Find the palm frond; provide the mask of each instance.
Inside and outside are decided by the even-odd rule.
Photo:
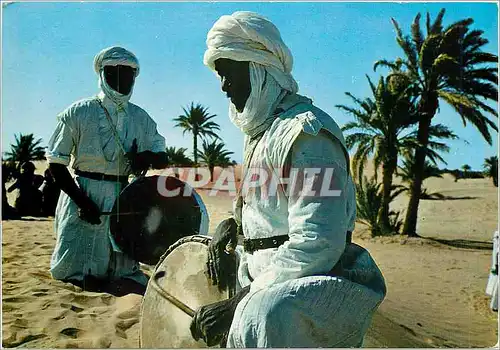
[[[444,16],[445,12],[445,8],[441,9],[436,18],[430,29],[430,34],[437,34],[443,31],[442,23],[442,20]]]
[[[462,118],[465,126],[467,120],[474,125],[482,135],[485,140],[491,145],[492,144],[492,140],[489,128],[498,131],[496,124],[481,113],[480,109],[475,106],[475,101],[468,98],[466,96],[444,91],[440,91],[439,96],[449,104]]]
[[[423,72],[428,72],[432,68],[434,61],[439,55],[439,47],[441,40],[441,36],[438,34],[434,34],[427,37],[424,42],[421,48],[419,56],[419,65]]]
[[[374,63],[373,70],[376,71],[376,70],[379,66],[388,68],[392,70],[396,70],[398,69],[398,65],[392,61],[391,61],[383,59],[382,60],[378,60]]]
[[[424,39],[423,34],[420,27],[420,21],[421,15],[419,12],[414,19],[414,20],[411,26],[412,38],[417,51],[420,52],[420,50],[424,41]]]

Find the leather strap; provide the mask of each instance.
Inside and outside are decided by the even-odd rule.
[[[276,248],[280,246],[289,239],[289,235],[282,235],[276,236],[266,238],[254,239],[243,239],[243,245],[244,251],[253,254],[253,252],[264,249]],[[346,235],[346,246],[352,242],[352,232],[347,230]]]
[[[289,235],[282,235],[276,236],[266,238],[254,239],[244,239],[243,242],[244,251],[251,254],[256,251],[259,250],[273,248],[277,248],[289,239]]]
[[[114,182],[127,183],[128,181],[128,176],[123,176],[109,175],[101,173],[82,171],[78,169],[74,171],[76,175],[87,178],[100,181],[109,181]]]

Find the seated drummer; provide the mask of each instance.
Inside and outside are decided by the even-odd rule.
[[[290,347],[314,348],[319,347],[354,347],[361,346],[373,314],[385,296],[386,291],[383,276],[366,250],[350,242],[350,231],[354,228],[356,209],[354,186],[349,173],[349,158],[341,130],[332,118],[314,105],[310,99],[297,94],[298,86],[292,75],[292,55],[282,40],[279,31],[270,21],[255,13],[237,12],[229,16],[222,16],[208,33],[205,62],[221,79],[222,89],[231,100],[230,119],[245,135],[244,163],[245,169],[262,169],[268,174],[279,173],[284,169],[320,168],[326,174],[332,169],[334,190],[340,190],[340,195],[310,195],[301,191],[286,191],[283,185],[275,192],[264,192],[264,187],[256,187],[238,198],[234,217],[223,221],[218,227],[209,248],[208,271],[213,282],[224,288],[236,282],[237,294],[228,300],[204,306],[197,310],[191,324],[191,332],[194,340],[203,339],[209,346],[221,343],[231,348]],[[245,238],[244,249],[236,244],[240,227]],[[319,188],[314,180],[312,188]]]
[[[140,271],[138,263],[122,253],[111,237],[109,216],[101,216],[101,212],[110,212],[119,193],[128,182],[128,176],[151,168],[164,168],[166,164],[165,139],[158,133],[156,123],[143,109],[130,102],[135,80],[139,73],[139,62],[134,54],[121,47],[111,47],[101,51],[94,59],[94,69],[99,77],[100,93],[96,96],[75,102],[58,116],[58,123],[49,143],[46,155],[54,180],[62,190],[58,203],[55,218],[56,244],[51,260],[50,271],[54,279],[72,282],[80,285],[125,279],[140,285],[143,292],[148,278]],[[73,159],[72,164],[76,177],[72,178],[67,168],[70,163],[70,155]]]

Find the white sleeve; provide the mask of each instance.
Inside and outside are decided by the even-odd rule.
[[[57,116],[58,122],[56,128],[49,141],[46,151],[47,162],[50,163],[60,164],[68,166],[70,162],[70,157],[72,150],[76,147],[77,133],[77,129],[74,122],[71,117],[72,109],[68,109]]]
[[[316,191],[315,195],[308,195],[303,192],[288,196],[288,206],[289,240],[279,247],[277,252],[268,269],[264,271],[252,282],[251,287],[253,291],[268,287],[274,284],[292,279],[328,272],[338,261],[344,250],[346,242],[346,235],[351,217],[347,202],[353,198],[346,191],[348,184],[348,173],[345,155],[340,142],[325,134],[321,133],[315,136],[307,134],[301,134],[294,143],[291,153],[291,167],[300,169],[311,168],[321,169],[321,175],[313,177],[312,188]],[[331,192],[327,193],[326,190],[340,190],[340,193]],[[307,186],[301,186],[305,190]]]
[[[139,151],[139,152],[148,150],[155,153],[162,152],[166,152],[166,145],[165,138],[158,132],[156,123],[148,114],[147,118],[149,119],[147,125],[147,133],[145,143],[145,149]]]

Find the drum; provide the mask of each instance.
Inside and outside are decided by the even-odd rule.
[[[182,238],[169,248],[157,266],[148,284],[141,306],[140,333],[140,348],[207,348],[206,344],[202,340],[196,341],[191,337],[190,324],[195,310],[202,306],[229,298],[229,294],[225,292],[219,292],[217,286],[213,286],[205,272],[208,255],[208,247],[211,237],[207,236],[194,235],[189,237]]]
[[[122,251],[133,259],[148,265],[156,265],[161,257],[170,246],[182,237],[199,234],[203,235],[208,233],[208,215],[205,207],[199,195],[187,184],[173,176],[151,176],[139,178],[125,187],[115,202],[110,219],[110,230],[116,244]],[[168,195],[159,189],[171,191]],[[186,186],[188,189],[185,196]]]

